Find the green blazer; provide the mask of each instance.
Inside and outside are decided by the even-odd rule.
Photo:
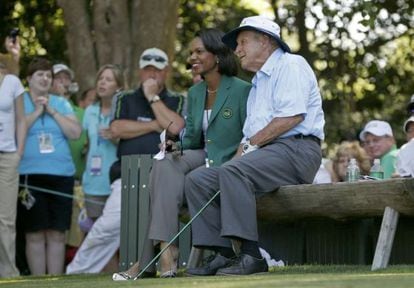
[[[213,105],[208,127],[207,132],[207,139],[204,139],[202,128],[202,124],[205,106],[207,86],[204,81],[193,86],[189,89],[187,107],[186,129],[183,138],[183,149],[204,149],[205,145],[207,146],[208,156],[210,166],[218,166],[231,159],[237,150],[243,135],[242,131],[246,115],[246,109],[247,101],[251,85],[248,83],[236,77],[222,76],[220,82],[215,102]]]

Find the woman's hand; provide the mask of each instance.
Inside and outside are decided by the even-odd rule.
[[[36,97],[34,101],[35,107],[35,111],[39,113],[39,115],[43,113],[45,109],[48,105],[48,98],[43,96],[38,96],[40,97]]]
[[[110,128],[108,127],[101,127],[98,132],[100,137],[107,140],[112,140],[114,138]]]
[[[176,142],[175,142],[171,140],[167,140],[166,142],[165,149],[166,152],[173,152],[178,150],[178,148]]]

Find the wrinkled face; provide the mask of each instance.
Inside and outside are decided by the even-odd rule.
[[[141,82],[141,83],[146,81],[148,79],[152,79],[156,80],[157,83],[160,88],[165,86],[165,84],[168,72],[168,68],[167,67],[161,70],[151,65],[150,65],[143,68],[139,69],[138,74],[139,72],[139,78]]]
[[[37,71],[27,78],[29,85],[30,90],[36,91],[38,93],[43,94],[48,92],[51,86],[52,82],[52,71],[50,70],[37,70]]]
[[[266,36],[260,34],[252,31],[246,30],[248,31],[242,31],[238,34],[237,39],[237,45],[235,53],[240,60],[241,67],[245,70],[253,72],[257,72],[261,68],[265,62],[266,58],[263,58],[264,49],[265,41]]]
[[[380,158],[390,150],[394,143],[394,141],[392,137],[388,136],[377,136],[367,132],[365,135],[365,139],[363,143],[363,147],[364,149],[367,153],[371,160],[376,158]]]
[[[414,138],[414,122],[409,122],[407,126],[406,137],[407,142]]]
[[[72,82],[70,75],[66,71],[62,71],[54,75],[53,82],[53,89],[59,91],[58,87],[64,87],[66,90],[67,91],[69,86]]]
[[[190,55],[187,61],[191,64],[192,70],[193,75],[200,75],[204,76],[213,71],[218,71],[217,58],[214,54],[206,50],[201,38],[197,37],[191,41],[190,46]]]
[[[113,71],[110,69],[106,69],[102,71],[97,80],[96,87],[96,92],[98,97],[101,98],[111,98],[116,92],[116,90],[120,88],[117,83]]]

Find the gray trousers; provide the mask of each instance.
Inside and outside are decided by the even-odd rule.
[[[185,185],[185,193],[191,216],[194,216],[217,191],[221,191],[219,199],[209,205],[199,217],[192,223],[193,246],[212,246],[231,247],[228,237],[237,237],[258,242],[256,207],[256,197],[285,185],[311,183],[321,163],[321,150],[319,145],[311,139],[296,139],[292,137],[284,139],[277,139],[273,143],[240,157],[227,162],[220,167],[207,168],[201,167],[193,171],[187,175]]]
[[[154,160],[150,176],[150,181],[149,185],[150,191],[150,215],[146,232],[146,236],[144,241],[142,254],[139,260],[140,264],[140,269],[142,269],[155,257],[154,248],[160,241],[168,242],[176,235],[179,230],[179,212],[184,203],[184,187],[185,177],[187,173],[205,164],[205,154],[204,150],[185,150],[182,156],[174,157],[169,153],[164,159],[159,161]],[[149,271],[155,271],[155,266],[153,265],[146,270]]]
[[[149,228],[148,238],[153,240],[169,242],[174,237],[179,230],[179,220],[178,218],[180,210],[184,203],[184,184],[186,174],[195,169],[205,164],[205,154],[204,150],[185,150],[183,155],[178,157],[173,157],[170,153],[166,155],[166,158],[160,161],[154,161],[150,177],[150,186],[151,218]]]

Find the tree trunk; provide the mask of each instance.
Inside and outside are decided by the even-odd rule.
[[[120,64],[124,69],[128,86],[134,87],[137,83],[135,73],[138,63],[138,57],[146,48],[157,47],[166,51],[170,58],[170,64],[173,59],[176,34],[176,25],[178,18],[178,8],[179,0],[111,0],[101,1],[79,0],[57,0],[59,6],[63,9],[65,24],[67,30],[66,39],[68,46],[70,63],[68,63],[75,72],[76,78],[80,85],[82,91],[94,85],[97,69],[104,64]]]
[[[138,64],[138,57],[146,48],[156,47],[165,51],[169,55],[170,65],[173,61],[175,50],[176,26],[178,19],[178,8],[179,0],[133,0],[132,7],[131,32],[132,44],[132,60],[130,64],[131,71],[135,70]],[[137,81],[131,81],[135,83]]]
[[[66,39],[68,46],[68,50],[70,63],[66,63],[75,71],[75,77],[81,88],[81,91],[94,86],[97,64],[95,56],[93,39],[90,26],[89,16],[87,10],[87,1],[83,0],[73,0],[69,1],[65,0],[57,0],[59,5],[63,10],[64,14],[65,26],[67,31],[66,35]]]
[[[131,44],[130,29],[128,20],[128,1],[124,0],[120,0],[116,1],[94,1],[94,27],[98,62],[100,65],[109,64],[117,64],[125,68],[130,61],[130,50]]]

